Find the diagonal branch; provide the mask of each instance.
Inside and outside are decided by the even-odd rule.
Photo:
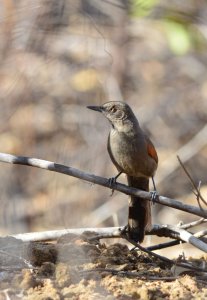
[[[119,191],[128,195],[132,195],[141,197],[146,200],[151,201],[151,194],[148,192],[142,191],[135,188],[129,187],[127,185],[116,183],[111,184],[107,178],[102,177],[87,173],[71,167],[49,161],[44,160],[35,158],[21,156],[17,156],[9,154],[4,153],[0,153],[0,161],[7,163],[25,165],[35,167],[68,175],[96,184],[112,189]],[[188,205],[174,199],[162,196],[154,198],[154,202],[167,206],[193,214],[202,217],[207,218],[207,211],[194,206]]]
[[[203,203],[207,206],[207,203],[203,196],[201,195],[200,190],[196,185],[193,179],[190,174],[186,168],[178,155],[177,154],[177,158],[185,173],[189,179],[192,186],[195,189],[196,193],[195,191],[196,198],[201,209],[202,209],[200,203],[200,199],[201,199]],[[199,185],[200,187],[200,184]]]

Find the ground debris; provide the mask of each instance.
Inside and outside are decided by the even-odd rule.
[[[159,260],[139,251],[129,249],[128,246],[122,243],[115,243],[111,245],[107,245],[103,243],[91,241],[86,234],[81,236],[71,235],[64,236],[56,242],[50,243],[37,242],[25,243],[15,239],[6,238],[0,240],[0,244],[2,251],[0,255],[1,268],[0,279],[0,289],[4,294],[7,293],[11,300],[21,296],[24,300],[42,299],[104,299],[108,300],[117,299],[175,299],[191,299],[206,298],[207,294],[207,282],[204,280],[205,274],[199,278],[193,273],[174,275],[169,267]],[[195,258],[191,260],[197,265],[205,264],[205,259],[201,258],[196,261]]]

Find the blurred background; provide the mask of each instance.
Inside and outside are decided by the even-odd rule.
[[[106,147],[109,123],[97,113],[87,110],[86,105],[98,105],[110,100],[126,101],[132,108],[139,119],[141,125],[153,141],[159,156],[159,166],[155,180],[159,194],[178,199],[192,205],[198,205],[190,183],[179,164],[175,155],[179,154],[196,183],[202,182],[202,196],[207,197],[207,177],[206,172],[207,144],[207,3],[203,0],[164,1],[160,0],[76,0],[38,0],[34,1],[22,0],[1,0],[0,6],[0,151],[13,154],[34,157],[53,161],[77,168],[100,176],[111,177],[118,173],[109,158]],[[50,230],[62,228],[119,226],[127,223],[128,196],[115,192],[112,197],[110,190],[84,182],[75,178],[30,167],[0,163],[0,188],[1,194],[0,231],[1,235],[43,230]],[[197,218],[179,211],[154,205],[153,210],[153,222],[163,224],[176,224],[180,221],[189,222]],[[149,245],[162,240],[150,237],[144,242]],[[173,255],[184,250],[184,245],[173,249]],[[126,183],[124,175],[119,181]],[[189,249],[189,253],[194,253],[194,249]]]

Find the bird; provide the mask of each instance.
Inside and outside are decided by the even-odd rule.
[[[127,176],[128,186],[149,192],[149,181],[151,177],[154,185],[154,178],[158,165],[158,156],[155,148],[149,137],[144,132],[140,127],[139,122],[131,108],[126,102],[116,101],[109,101],[100,106],[87,106],[87,108],[99,112],[109,120],[111,127],[108,137],[107,149],[112,162],[118,170],[118,175],[111,179],[116,180],[124,172]],[[129,202],[127,231],[128,237],[137,243],[141,243],[143,242],[146,230],[149,230],[151,226],[151,202],[138,196],[131,195]]]

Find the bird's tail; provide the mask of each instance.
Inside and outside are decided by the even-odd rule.
[[[129,237],[135,241],[140,243],[144,240],[145,232],[146,229],[151,226],[151,204],[149,201],[137,196],[130,196],[129,206],[128,223],[128,231]],[[149,191],[149,180],[148,178],[127,176],[128,184],[129,186],[134,187],[141,190],[148,191]]]

